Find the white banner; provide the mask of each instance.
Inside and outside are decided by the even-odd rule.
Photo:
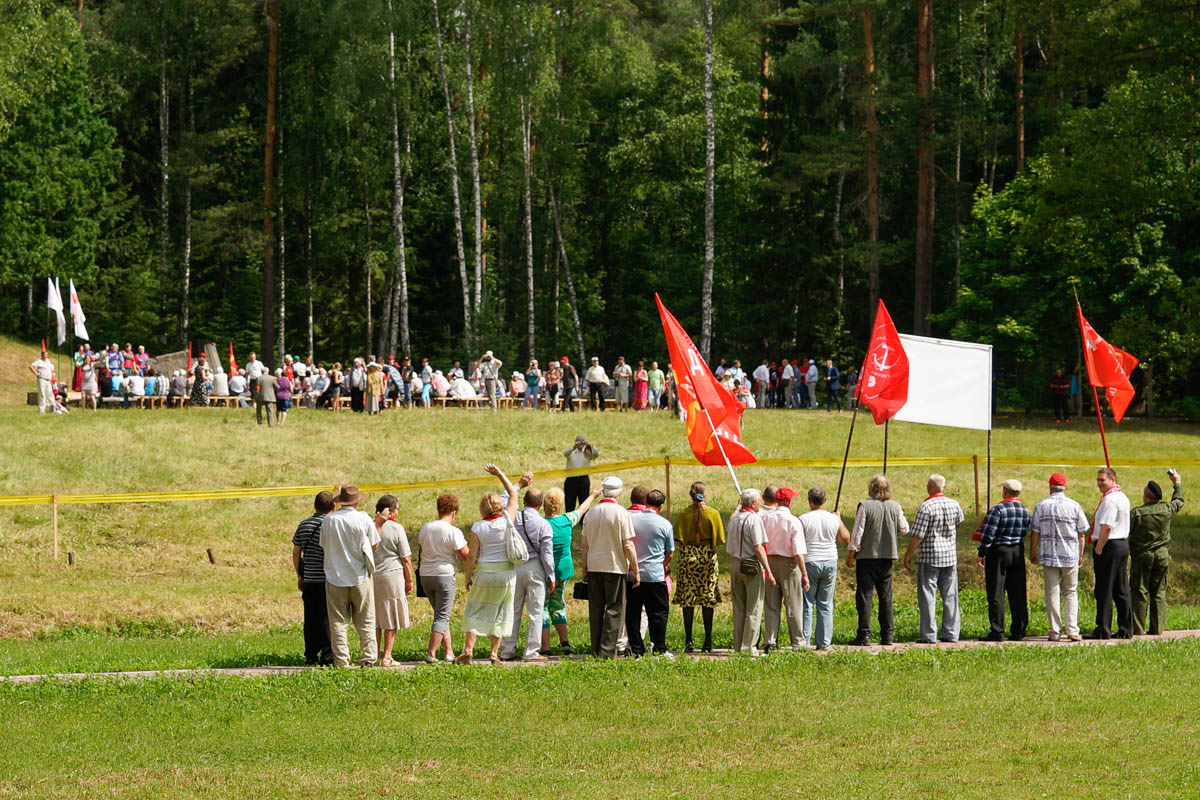
[[[57,279],[52,280],[48,277],[47,304],[48,308],[56,313],[57,329],[57,345],[62,345],[66,339],[66,325],[63,313],[63,305]]]
[[[86,342],[89,338],[85,325],[86,319],[79,300],[77,292],[72,280],[69,281],[70,305],[70,312],[73,322],[75,335]]]
[[[992,345],[980,344],[899,334],[909,360],[910,368],[907,403],[893,418],[900,421],[983,430],[992,428]]]

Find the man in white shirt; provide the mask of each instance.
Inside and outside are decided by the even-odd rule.
[[[780,374],[780,383],[775,404],[778,407],[786,407],[790,404],[791,388],[795,379],[795,370],[786,358],[782,360],[783,367]]]
[[[756,488],[742,491],[739,511],[731,516],[727,531],[726,552],[730,559],[729,567],[733,621],[733,652],[746,652],[752,655],[758,654],[755,644],[761,624],[766,585],[776,586],[766,554],[767,537],[759,511],[762,504],[762,495]]]
[[[634,542],[634,532],[629,512],[618,503],[624,484],[618,476],[608,476],[602,483],[603,499],[584,516],[582,547],[583,572],[580,578],[588,583],[588,601],[592,656],[599,658],[612,658],[616,656],[617,643],[625,616],[626,574],[631,575],[631,588],[639,588],[641,577]]]
[[[599,362],[599,358],[594,356],[591,359],[591,366],[586,370],[585,379],[588,383],[589,395],[589,408],[596,410],[603,411],[605,406],[603,387],[610,383],[608,376]]]
[[[1043,567],[1045,605],[1049,619],[1049,641],[1058,641],[1064,634],[1072,641],[1079,641],[1077,586],[1079,568],[1083,564],[1084,540],[1089,528],[1086,515],[1080,504],[1066,495],[1067,478],[1063,473],[1054,473],[1049,480],[1050,495],[1036,504],[1032,513],[1030,561]],[[1064,621],[1059,600],[1065,608]]]
[[[616,383],[616,401],[618,410],[626,410],[630,405],[631,395],[630,391],[633,371],[623,356],[619,358],[613,371],[612,376]]]
[[[769,387],[770,375],[770,370],[768,364],[768,360],[764,359],[760,365],[753,371],[752,376],[755,381],[756,403],[756,408],[765,408],[767,401],[767,395]]]
[[[734,360],[733,365],[727,371],[727,373],[731,374],[736,385],[741,385],[745,379],[745,373],[740,364],[740,360]]]
[[[1116,481],[1116,472],[1110,466],[1098,470],[1096,483],[1103,496],[1094,519],[1091,537],[1095,578],[1096,628],[1087,638],[1100,640],[1112,638],[1111,626],[1114,603],[1116,608],[1118,630],[1115,638],[1130,638],[1132,634],[1132,609],[1127,567],[1129,552],[1129,540],[1131,503]]]
[[[347,630],[351,620],[357,630],[363,655],[359,666],[373,666],[377,659],[376,627],[373,584],[374,550],[381,540],[371,516],[356,509],[363,496],[356,485],[341,486],[333,501],[342,507],[322,519],[319,542],[323,551],[326,582],[326,600],[330,631],[330,638],[335,666],[349,667],[349,653]]]
[[[502,382],[499,378],[503,362],[495,357],[492,351],[488,350],[482,356],[479,363],[479,371],[484,384],[485,395],[493,412],[497,409],[498,388],[502,388]]]
[[[244,367],[245,371],[245,375],[251,392],[257,391],[257,384],[259,380],[265,372],[265,366],[257,357],[255,351],[250,351],[248,360]]]
[[[810,588],[805,562],[807,550],[803,524],[791,511],[790,504],[795,492],[788,487],[767,486],[763,491],[763,505],[760,515],[767,539],[766,548],[768,563],[777,583],[765,590],[765,614],[762,638],[763,653],[776,649],[781,626],[782,606],[786,604],[790,644],[793,650],[801,648],[804,642],[803,624],[804,594]]]
[[[245,369],[241,369],[229,378],[229,389],[230,395],[238,398],[240,408],[248,405],[246,397],[247,381],[245,377]]]
[[[37,377],[38,395],[38,405],[39,413],[44,413],[55,410],[55,403],[51,384],[54,371],[53,363],[48,359],[47,351],[43,349],[39,358],[30,364],[30,371]]]

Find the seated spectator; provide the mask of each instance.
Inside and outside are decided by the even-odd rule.
[[[147,369],[144,378],[144,385],[143,396],[154,396],[157,392],[157,378],[153,369]]]
[[[314,409],[317,408],[328,389],[330,384],[330,380],[328,376],[327,371],[324,367],[320,367],[316,370],[317,374],[316,377],[312,382],[311,386],[305,393],[305,400],[307,406]]]
[[[212,396],[217,397],[226,397],[230,396],[229,382],[228,377],[220,367],[213,376]]]
[[[122,392],[123,381],[124,377],[121,368],[114,369],[116,370],[111,370],[110,376],[111,392],[113,396],[120,396]]]
[[[512,397],[523,397],[527,388],[527,383],[525,378],[520,372],[514,371],[508,385],[509,393]]]
[[[107,365],[106,360],[101,360],[96,370],[96,374],[98,386],[98,391],[101,398],[112,397],[112,374]]]
[[[449,396],[457,400],[478,398],[478,396],[470,382],[463,378],[457,378],[449,385]]]
[[[175,370],[170,383],[169,398],[168,403],[171,405],[181,405],[183,400],[188,394],[187,378],[181,370]]]
[[[128,378],[131,383],[131,394],[134,396],[146,396],[146,380],[136,368],[130,373]]]
[[[228,388],[230,396],[237,397],[240,407],[247,407],[248,403],[248,399],[247,382],[245,376],[245,368],[239,370],[236,374],[231,375],[228,380]]]
[[[439,370],[434,372],[432,383],[433,389],[436,397],[444,397],[448,396],[449,390],[449,383],[441,371]]]

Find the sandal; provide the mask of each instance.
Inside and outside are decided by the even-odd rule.
[[[473,662],[473,655],[469,651],[465,651],[454,659],[454,664],[467,665],[471,665]]]
[[[489,657],[489,660],[493,666],[499,666],[502,662],[499,656],[495,654],[491,654]]]

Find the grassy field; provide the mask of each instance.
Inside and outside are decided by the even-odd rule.
[[[292,677],[0,684],[0,721],[12,744],[0,750],[0,797],[326,797],[338,793],[432,797],[570,797],[597,792],[616,797],[815,795],[837,797],[1196,796],[1197,640],[1096,648],[993,648],[956,652],[781,654],[765,661],[569,663],[542,670],[428,668],[406,673],[309,671]],[[60,507],[61,558],[53,560],[50,507],[0,506],[0,674],[299,664],[301,604],[290,568],[290,534],[309,509],[307,497]],[[714,505],[728,514],[736,498],[725,470],[689,465],[682,427],[667,414],[559,414],[405,411],[377,417],[298,411],[282,429],[258,428],[251,411],[105,412],[50,418],[17,403],[25,357],[0,343],[0,380],[8,385],[0,410],[0,494],[143,491],[444,480],[480,476],[486,460],[512,471],[560,469],[560,451],[583,431],[601,448],[601,462],[672,455],[671,487],[678,503],[691,479],[708,480]],[[756,410],[745,415],[745,442],[761,457],[840,457],[850,416]],[[994,454],[1095,463],[1101,458],[1094,426],[1004,417],[994,433]],[[1200,628],[1200,523],[1190,505],[1175,523],[1168,628]],[[959,542],[964,636],[981,636],[987,624],[981,571],[973,565],[974,487],[971,467],[940,468],[969,516]],[[1130,420],[1111,434],[1114,457],[1194,458],[1200,427]],[[894,457],[984,455],[986,438],[978,432],[895,424],[890,449]],[[837,486],[837,470],[743,467],[737,472],[745,485]],[[897,638],[915,639],[917,623],[912,577],[897,572]],[[924,496],[925,469],[892,467],[888,472],[909,515]],[[835,643],[854,635],[853,581],[843,568],[837,593]],[[413,599],[415,626],[397,637],[398,658],[421,653],[430,615],[426,601]],[[401,495],[400,518],[411,533],[432,516],[434,491]],[[992,492],[1009,476],[1025,481],[1030,505],[1043,495],[1047,468],[997,469]],[[853,456],[880,456],[883,432],[860,418]],[[1068,470],[1073,494],[1090,510],[1097,500],[1090,467]],[[1030,570],[1031,633],[1044,632],[1040,572]],[[843,508],[849,514],[874,469],[850,469]],[[585,608],[571,603],[572,642],[586,647]],[[1162,470],[1121,470],[1130,494]],[[664,489],[665,472],[659,467],[622,475]],[[1090,628],[1090,566],[1081,578],[1083,627]],[[728,604],[717,613],[716,644],[729,645]],[[683,646],[679,615],[673,612],[667,641]],[[474,507],[480,489],[462,491],[463,509]]]

